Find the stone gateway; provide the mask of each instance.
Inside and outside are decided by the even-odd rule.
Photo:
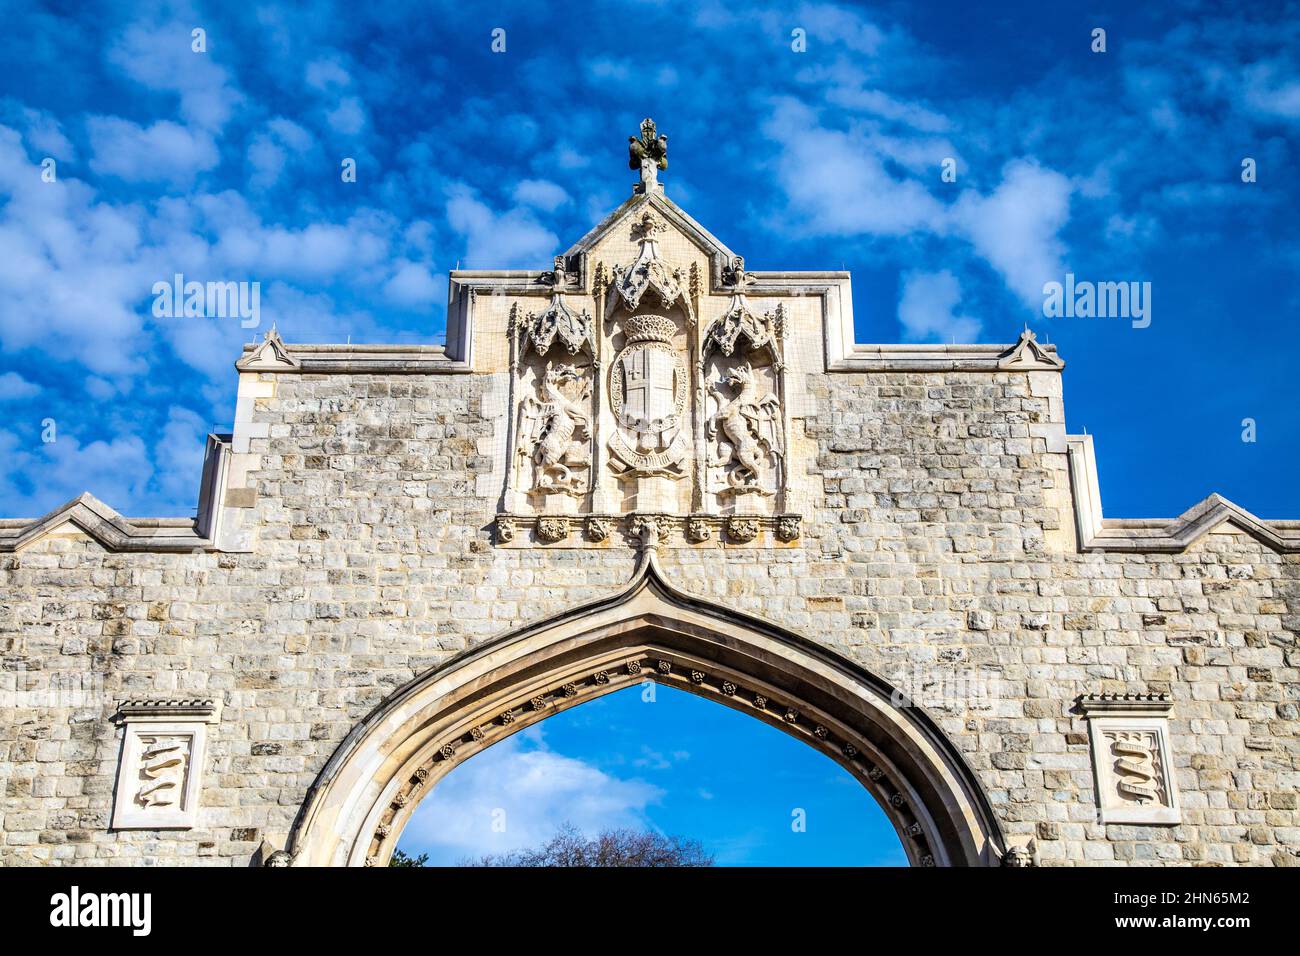
[[[273,331],[240,357],[234,430],[209,436],[196,518],[126,518],[87,493],[39,519],[0,519],[0,863],[385,865],[417,803],[460,761],[551,714],[647,679],[684,689],[772,724],[840,763],[879,801],[914,865],[1297,864],[1300,847],[1296,634],[1300,626],[1300,521],[1264,521],[1215,494],[1169,520],[1103,519],[1092,438],[1066,432],[1060,356],[1026,330],[1013,345],[856,345],[848,273],[756,271],[663,193],[667,140],[648,119],[629,143],[633,195],[543,272],[452,271],[445,347],[287,344]]]

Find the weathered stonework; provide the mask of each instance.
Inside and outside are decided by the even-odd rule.
[[[506,668],[503,639],[601,600],[650,600],[629,590],[653,553],[663,615],[708,615],[711,625],[843,665],[842,680],[870,672],[901,691],[897,734],[930,727],[993,820],[967,863],[1296,865],[1300,846],[1297,668],[1300,664],[1300,521],[1263,521],[1215,495],[1171,521],[1102,521],[1091,439],[1066,435],[1060,360],[1051,346],[855,346],[846,273],[755,273],[649,183],[544,273],[453,273],[446,348],[290,345],[273,336],[238,363],[239,402],[233,434],[210,439],[198,520],[127,519],[86,495],[40,520],[0,520],[0,863],[248,863],[265,846],[316,862],[383,862],[413,806],[455,762],[536,719],[632,681],[659,678],[779,725],[848,766],[890,811],[914,864],[963,861],[934,839],[923,792],[833,705],[831,685],[796,690],[791,674],[747,672],[740,662],[667,636],[572,664],[545,687],[504,686],[490,713],[448,715],[447,736],[428,737],[395,772],[357,848],[314,854],[313,822],[333,820],[330,799],[302,810],[311,788],[386,719],[399,690],[439,666]],[[662,312],[666,294],[679,310],[673,333],[689,386],[682,476],[624,477],[610,470],[616,416],[609,403],[614,306],[636,294]],[[114,792],[130,722],[117,719],[124,700],[215,700],[192,825],[139,831],[114,825]],[[1163,695],[1168,704],[1128,781],[1174,814],[1118,815],[1094,765],[1105,720],[1089,695]],[[774,450],[755,471],[733,455],[701,476],[710,421],[745,382],[741,356],[768,377]],[[579,410],[563,446],[520,454],[522,387],[539,385],[559,362],[577,370],[551,380]],[[928,703],[913,692],[918,681],[966,671],[990,677],[994,691]],[[711,398],[698,377],[704,341],[715,341],[737,382]],[[631,228],[649,211],[662,226],[643,290],[633,268],[646,249]],[[1130,714],[1113,729],[1136,734],[1153,729]],[[533,424],[557,413],[538,391]],[[780,315],[779,355],[761,340]],[[1161,798],[1144,775],[1157,766],[1167,788]],[[713,487],[770,491],[719,496]]]

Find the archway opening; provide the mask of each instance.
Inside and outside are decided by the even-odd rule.
[[[588,838],[612,831],[650,832],[693,841],[715,865],[782,866],[907,865],[907,855],[891,821],[879,804],[844,768],[814,748],[740,712],[670,686],[645,681],[561,712],[492,746],[459,764],[420,801],[398,838],[397,847],[408,860],[425,859],[430,867],[518,859],[510,854],[536,850],[567,826]]]
[[[619,592],[500,637],[465,652],[400,688],[351,731],[318,775],[296,819],[287,848],[296,865],[386,865],[415,806],[459,763],[553,714],[648,680],[710,699],[781,730],[837,762],[874,797],[887,814],[911,863],[919,865],[989,865],[1006,850],[997,819],[973,770],[935,722],[882,679],[815,642],[771,623],[721,608],[666,583],[652,552],[646,552],[635,579]]]

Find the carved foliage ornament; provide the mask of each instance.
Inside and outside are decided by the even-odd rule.
[[[542,516],[537,523],[537,534],[542,541],[552,543],[561,541],[569,536],[569,519],[565,516]]]
[[[757,519],[753,517],[733,516],[727,520],[727,530],[730,537],[734,540],[742,543],[752,541],[758,535],[759,525]]]
[[[774,312],[768,312],[759,318],[750,310],[745,296],[738,292],[733,295],[727,310],[711,323],[704,339],[703,357],[707,358],[708,354],[715,349],[726,356],[731,356],[742,339],[749,350],[767,349],[778,369],[782,364],[782,354],[781,341],[784,337],[785,321],[784,305],[779,305]]]
[[[613,287],[629,311],[637,311],[645,293],[651,289],[655,290],[664,309],[680,303],[690,322],[694,322],[694,309],[682,286],[687,279],[680,268],[671,268],[660,256],[656,237],[668,228],[647,206],[633,225],[633,234],[640,244],[640,252],[630,267],[615,265],[612,271]]]

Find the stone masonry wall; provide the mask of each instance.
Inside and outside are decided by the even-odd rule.
[[[1080,555],[1074,545],[1066,463],[1031,426],[1061,418],[1027,373],[819,374],[808,381],[817,412],[794,423],[803,446],[818,452],[794,464],[819,486],[797,548],[709,544],[665,549],[661,565],[680,587],[797,630],[889,679],[963,667],[996,676],[996,693],[978,705],[929,708],[978,774],[1008,834],[1033,834],[1043,864],[1144,863],[1295,864],[1299,850],[1296,633],[1300,628],[1300,555],[1281,556],[1241,533],[1212,533],[1181,554]],[[392,690],[469,645],[618,588],[632,575],[636,555],[630,547],[497,549],[489,531],[499,495],[476,478],[492,470],[499,403],[490,376],[283,375],[255,413],[271,434],[256,440],[259,540],[254,554],[110,554],[82,534],[54,534],[0,561],[0,863],[247,863],[263,839],[280,846],[308,788],[340,740]],[[199,828],[172,832],[108,832],[121,730],[109,720],[122,697],[187,693],[217,695],[225,707],[209,741]],[[1086,724],[1073,710],[1079,694],[1167,691],[1175,700],[1170,727],[1184,822],[1178,827],[1097,824]]]

